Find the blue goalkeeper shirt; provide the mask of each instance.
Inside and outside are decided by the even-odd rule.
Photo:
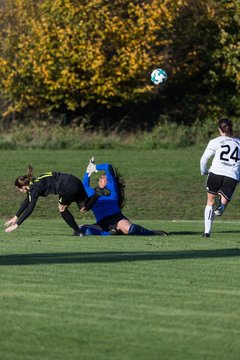
[[[105,171],[107,179],[107,183],[106,187],[110,190],[110,195],[108,196],[103,195],[99,197],[97,201],[94,205],[91,210],[92,210],[96,219],[96,222],[98,222],[104,218],[113,215],[121,213],[121,209],[119,205],[119,194],[117,182],[114,173],[112,166],[109,164],[98,164],[95,168],[99,171]],[[89,196],[93,195],[95,191],[90,185],[90,178],[86,172],[82,181],[85,189],[88,195]]]

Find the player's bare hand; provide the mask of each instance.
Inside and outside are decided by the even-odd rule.
[[[19,225],[15,224],[13,225],[12,225],[5,229],[5,232],[8,233],[13,231],[19,227],[17,226]]]
[[[19,217],[15,216],[14,217],[10,219],[10,220],[5,223],[5,227],[6,226],[14,225],[16,222],[18,218]]]

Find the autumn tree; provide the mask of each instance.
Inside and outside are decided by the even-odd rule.
[[[140,99],[150,98],[152,88],[149,81],[149,75],[153,67],[160,65],[165,66],[166,58],[165,49],[168,43],[164,33],[171,23],[173,14],[176,7],[171,0],[158,1],[154,0],[146,2],[119,0],[112,2],[104,0],[76,1],[72,0],[38,1],[29,7],[29,0],[15,0],[13,8],[9,9],[9,17],[15,19],[9,33],[5,33],[6,40],[2,39],[5,45],[1,50],[0,65],[1,89],[11,100],[11,106],[7,111],[21,111],[29,107],[35,107],[41,110],[48,110],[64,108],[74,110],[87,107],[94,103],[99,103],[107,107],[121,106],[126,102],[136,102]],[[2,13],[2,24],[6,15]]]
[[[178,119],[182,119],[183,122],[190,123],[197,119],[202,121],[207,117],[227,115],[234,116],[239,116],[240,104],[239,88],[240,82],[240,65],[238,59],[240,52],[240,44],[239,40],[240,36],[240,4],[238,0],[230,1],[221,1],[187,0],[181,7],[173,24],[173,28],[169,35],[172,39],[171,43],[172,49],[169,60],[174,74],[171,85],[168,89],[168,97],[174,101],[175,106],[172,112],[169,108],[169,115]]]
[[[239,0],[177,0],[154,0],[136,1],[118,0],[114,1],[102,0],[50,0],[5,0],[0,12],[0,89],[1,97],[4,101],[5,115],[14,112],[23,113],[31,108],[34,112],[87,114],[100,109],[110,109],[112,118],[117,114],[123,116],[134,109],[134,117],[140,123],[154,124],[163,115],[173,121],[189,123],[222,113],[237,116],[240,110],[239,79],[239,33],[240,17]],[[157,67],[165,68],[169,76],[167,84],[163,87],[156,87],[150,83],[150,72]]]

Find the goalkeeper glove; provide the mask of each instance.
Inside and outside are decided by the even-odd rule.
[[[98,196],[102,196],[102,195],[106,196],[110,196],[111,192],[110,191],[107,187],[101,188],[98,186],[94,188],[95,192]]]
[[[88,177],[90,177],[93,173],[97,173],[99,171],[96,169],[96,165],[94,164],[95,160],[93,156],[90,160],[88,165],[87,168],[86,172],[88,173]]]

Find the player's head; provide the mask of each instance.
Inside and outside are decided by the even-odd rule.
[[[30,183],[33,178],[33,168],[30,164],[28,167],[28,171],[26,175],[20,176],[15,180],[15,186],[20,190],[24,190],[21,192],[27,192],[27,188],[28,188]]]
[[[231,120],[227,118],[221,118],[218,123],[218,126],[221,131],[224,135],[231,136],[232,136],[233,132],[233,124]]]
[[[109,170],[110,174],[111,172],[113,177],[115,177],[116,183],[117,183],[119,200],[119,207],[122,208],[124,207],[125,203],[125,181],[121,173],[116,168],[111,165],[110,165]],[[98,184],[101,188],[105,188],[103,187],[107,186],[108,178],[107,180],[107,175],[104,173],[99,177]]]
[[[98,181],[98,186],[99,184],[100,188],[104,188],[107,184],[107,177],[105,173],[101,174]]]

